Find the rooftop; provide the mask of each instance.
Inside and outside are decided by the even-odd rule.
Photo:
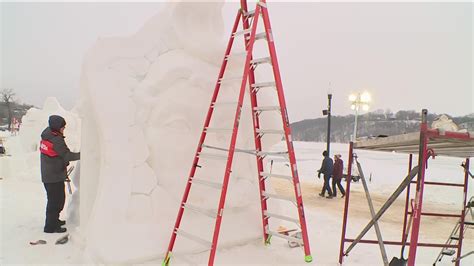
[[[474,157],[474,132],[458,132],[444,131],[437,129],[428,129],[427,133],[429,137],[428,145],[428,149],[433,149],[436,155],[443,156],[466,158]],[[420,132],[415,132],[406,134],[384,137],[380,137],[373,139],[358,141],[354,143],[354,149],[374,150],[379,151],[395,152],[413,154],[418,154],[419,150],[420,136]]]

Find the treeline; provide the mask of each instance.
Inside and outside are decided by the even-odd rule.
[[[421,119],[420,112],[414,111],[406,111],[404,110],[393,113],[389,111],[378,110],[358,116],[358,124],[357,137],[366,137],[384,135],[395,135],[418,131]],[[325,142],[327,131],[327,118],[308,119],[290,124],[292,128],[293,139],[299,141],[306,141]],[[331,121],[331,141],[343,143],[350,141],[354,128],[355,115],[348,115],[344,116],[332,116]],[[464,116],[454,117],[448,115],[460,128],[474,131],[474,114]],[[435,114],[428,114],[429,125],[440,115]]]

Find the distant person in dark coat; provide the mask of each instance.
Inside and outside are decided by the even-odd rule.
[[[341,180],[343,176],[343,161],[340,154],[338,154],[334,156],[334,164],[332,177],[332,181],[333,197],[337,197],[337,191],[336,184],[339,189],[343,198],[345,195],[345,191],[342,185],[341,184]]]
[[[66,228],[61,227],[66,222],[59,220],[59,213],[63,210],[65,201],[65,187],[64,183],[67,178],[67,167],[70,161],[80,160],[80,153],[71,152],[67,146],[64,139],[64,131],[66,124],[65,118],[55,115],[49,116],[49,126],[42,132],[41,137],[40,149],[41,155],[41,175],[47,195],[46,217],[44,229],[44,233],[58,233],[67,232]]]
[[[324,184],[321,192],[319,195],[323,197],[325,196],[325,193],[327,190],[328,194],[327,198],[332,198],[332,192],[330,186],[330,180],[333,170],[333,162],[331,158],[329,156],[327,151],[324,151],[322,154],[324,157],[321,167],[318,171],[318,177],[319,179],[322,173],[324,177]]]

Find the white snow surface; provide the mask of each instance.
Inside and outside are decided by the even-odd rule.
[[[65,111],[53,97],[47,100],[43,109],[31,109],[23,120],[19,136],[4,136],[8,155],[0,158],[2,233],[0,264],[160,264],[166,251],[179,206],[224,52],[226,38],[221,14],[222,2],[196,3],[173,2],[169,4],[132,37],[100,38],[85,56],[82,72],[80,101],[73,112]],[[274,238],[270,246],[263,246],[257,176],[254,156],[236,153],[229,186],[215,265],[245,264],[262,265],[304,265],[302,248],[289,249],[285,241]],[[71,241],[65,246],[53,245],[57,235],[42,234],[46,197],[40,180],[38,144],[40,132],[47,124],[47,116],[58,113],[67,119],[66,140],[72,151],[81,151],[81,160],[73,176],[74,192],[62,214],[71,235]],[[343,200],[339,198],[330,200],[318,197],[323,182],[314,176],[321,163],[325,144],[294,142],[306,211],[306,216],[314,264],[323,265],[337,265],[341,228]],[[369,186],[377,209],[407,174],[407,155],[364,151],[358,151],[366,176],[372,176]],[[427,187],[424,199],[426,210],[445,212],[460,211],[462,192],[459,188],[445,188]],[[463,182],[461,159],[439,157],[430,161],[427,176],[428,180]],[[348,237],[354,237],[370,218],[360,183],[352,186],[352,193]],[[201,247],[179,236],[174,247],[173,265],[206,264],[208,255]],[[453,219],[423,218],[421,237],[425,241],[444,242],[455,223]],[[386,240],[400,240],[404,194],[380,222]],[[181,229],[211,240],[214,220],[186,210]],[[376,245],[358,245],[345,261],[347,265],[381,265],[381,259]],[[237,148],[250,149],[254,146],[249,98],[247,94],[241,118]],[[188,202],[210,209],[217,208],[219,191],[196,186],[192,190]],[[217,181],[221,181],[224,171],[224,161],[201,160],[196,177]],[[211,127],[231,128],[236,105],[223,105],[216,108]],[[223,84],[218,102],[236,102],[240,83],[236,81]],[[293,205],[271,200],[268,207],[271,211],[296,218],[296,210]],[[209,133],[205,144],[228,148],[230,133]],[[266,171],[288,175],[289,170],[285,162],[276,158],[267,158]],[[417,265],[431,265],[440,249],[419,249]],[[281,128],[281,117],[275,112],[262,114],[262,128]],[[274,193],[292,196],[293,188],[288,183],[268,182]],[[242,74],[242,59],[229,62],[226,77],[234,77]],[[261,90],[258,103],[263,106],[276,105],[274,92]],[[278,151],[285,149],[285,145],[276,138],[265,136],[263,146]],[[341,153],[347,162],[348,144],[332,144],[332,154]],[[469,231],[465,240],[464,253],[474,249],[473,236]],[[292,224],[271,220],[269,225],[274,229],[281,225],[292,228]],[[30,246],[28,241],[47,239],[48,245]],[[390,257],[399,255],[399,247],[387,248]],[[264,69],[257,77],[266,82],[269,78]],[[236,41],[235,48],[243,52],[242,42]],[[470,258],[463,262],[469,265],[474,261]],[[372,230],[367,236],[374,239]],[[468,197],[474,195],[469,188]]]
[[[2,231],[1,264],[95,264],[102,263],[101,259],[89,255],[87,244],[79,232],[73,231],[70,242],[62,247],[52,244],[59,236],[42,233],[44,217],[45,193],[40,180],[39,172],[33,168],[29,170],[32,179],[24,179],[13,175],[0,181],[2,205]],[[315,265],[337,265],[344,200],[340,198],[328,199],[317,197],[323,182],[315,177],[315,170],[319,168],[322,158],[321,153],[325,148],[325,143],[313,143],[295,142],[296,153],[302,185],[306,216],[312,253]],[[252,240],[242,238],[242,242],[227,244],[220,242],[215,265],[309,265],[303,262],[303,252],[301,248],[290,249],[285,241],[275,238],[270,246],[264,246],[259,237]],[[372,175],[372,181],[368,183],[376,210],[381,206],[405,175],[408,159],[408,155],[365,151],[358,151],[359,159],[367,176]],[[426,186],[424,201],[424,210],[448,213],[458,213],[461,208],[462,191],[458,188],[444,188],[438,192],[434,187]],[[354,237],[369,220],[370,214],[361,184],[353,182],[351,190],[351,199],[347,237]],[[462,159],[439,157],[429,163],[427,180],[441,180],[445,182],[463,182],[463,171],[459,165]],[[456,219],[423,217],[420,234],[420,241],[440,243],[444,243],[455,224]],[[380,225],[385,240],[399,240],[401,236],[403,205],[405,195],[404,193],[382,218]],[[343,265],[381,265],[382,263],[377,245],[362,245],[357,245]],[[207,263],[208,253],[204,252],[177,253],[172,262],[177,265],[199,265]],[[440,249],[436,248],[419,248],[417,256],[417,265],[431,265]],[[132,262],[123,260],[124,264],[160,264],[165,248],[156,246],[154,256],[138,258]],[[222,238],[226,234],[238,235],[252,226],[260,228],[259,213],[255,213],[255,224],[243,223],[236,223],[228,230],[221,233]],[[468,230],[464,242],[463,254],[473,250],[474,244],[472,230]],[[292,187],[284,183],[274,182],[275,190],[280,194],[292,195]],[[348,144],[332,144],[332,151],[343,154],[343,159],[347,161]],[[133,235],[133,231],[118,233],[120,239],[117,246],[134,240],[127,237]],[[285,162],[275,161],[271,170],[276,173],[287,167]],[[281,214],[295,215],[295,208],[291,205],[280,207]],[[388,257],[399,256],[399,247],[387,246]],[[28,241],[43,239],[48,241],[48,245],[38,246],[29,246]],[[160,217],[170,223],[174,222],[176,210],[170,210],[171,215]],[[272,220],[271,225],[276,227],[281,225],[291,228],[295,226]],[[203,229],[194,218],[190,225],[197,230]],[[471,265],[474,261],[472,257],[467,257],[461,265]],[[372,229],[364,239],[376,239]],[[444,258],[440,265],[452,265],[449,258]],[[9,137],[6,142],[7,147],[14,142],[16,137]],[[146,243],[134,242],[137,249],[145,247]],[[469,185],[468,198],[473,195],[471,178]],[[165,231],[161,224],[157,223],[156,227]],[[224,214],[224,221],[233,219]],[[257,188],[253,188],[251,192],[258,195]],[[69,221],[67,214],[63,211],[63,217]],[[74,229],[73,225],[67,224],[69,230]],[[178,241],[176,247],[186,243]],[[279,142],[274,149],[284,144]],[[229,190],[235,189],[231,183]],[[408,253],[408,247],[405,251],[405,258]],[[130,252],[123,248],[122,253]],[[258,202],[252,203],[258,208]],[[1,157],[0,162],[7,158]],[[125,255],[117,254],[120,258]]]

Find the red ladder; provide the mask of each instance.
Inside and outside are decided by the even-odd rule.
[[[241,8],[238,10],[222,64],[192,166],[173,230],[167,252],[162,265],[169,265],[177,235],[204,245],[210,250],[208,265],[213,265],[214,261],[226,197],[227,190],[232,167],[234,153],[241,151],[235,147],[247,80],[249,85],[254,131],[255,149],[252,153],[256,156],[258,172],[264,243],[269,244],[272,236],[280,237],[303,246],[306,262],[312,262],[306,224],[301,191],[296,162],[282,84],[266,1],[260,0],[253,11],[247,11],[247,0],[241,0]],[[227,64],[231,56],[231,52],[234,39],[239,36],[244,36],[246,51],[246,57],[237,106],[234,119],[233,128],[227,130],[232,133],[230,144],[228,149],[209,146],[204,144],[207,132],[221,131],[225,129],[209,127],[223,79]],[[289,199],[297,205],[299,219],[267,212],[267,199],[272,198],[283,199],[283,197],[265,192],[265,182],[269,177],[274,178],[286,179],[292,182],[296,199]],[[273,174],[264,172],[263,161],[264,157],[273,153],[262,151],[261,138],[266,134],[280,134],[285,137],[288,157],[292,175]],[[191,209],[215,218],[215,225],[212,242],[180,229],[181,220],[185,209]],[[221,189],[220,199],[217,211],[206,210],[192,205],[187,202],[191,187],[193,183],[214,187]],[[200,158],[220,158],[227,160],[222,184],[195,178],[196,170],[201,167],[198,163]],[[280,110],[284,130],[266,129],[261,129],[259,117],[261,111]],[[270,228],[268,222],[270,218],[294,222],[301,228],[301,238],[286,235]],[[257,101],[257,92],[264,87],[271,87],[276,88],[279,106],[268,107],[258,106]],[[266,63],[271,64],[275,82],[268,82],[256,83],[254,71],[257,66]],[[256,40],[267,40],[270,57],[252,59],[252,53],[254,44]],[[202,152],[202,148],[228,151],[227,155],[219,155]],[[257,34],[257,26],[260,15],[263,20],[265,32]],[[243,30],[237,31],[241,20]]]

